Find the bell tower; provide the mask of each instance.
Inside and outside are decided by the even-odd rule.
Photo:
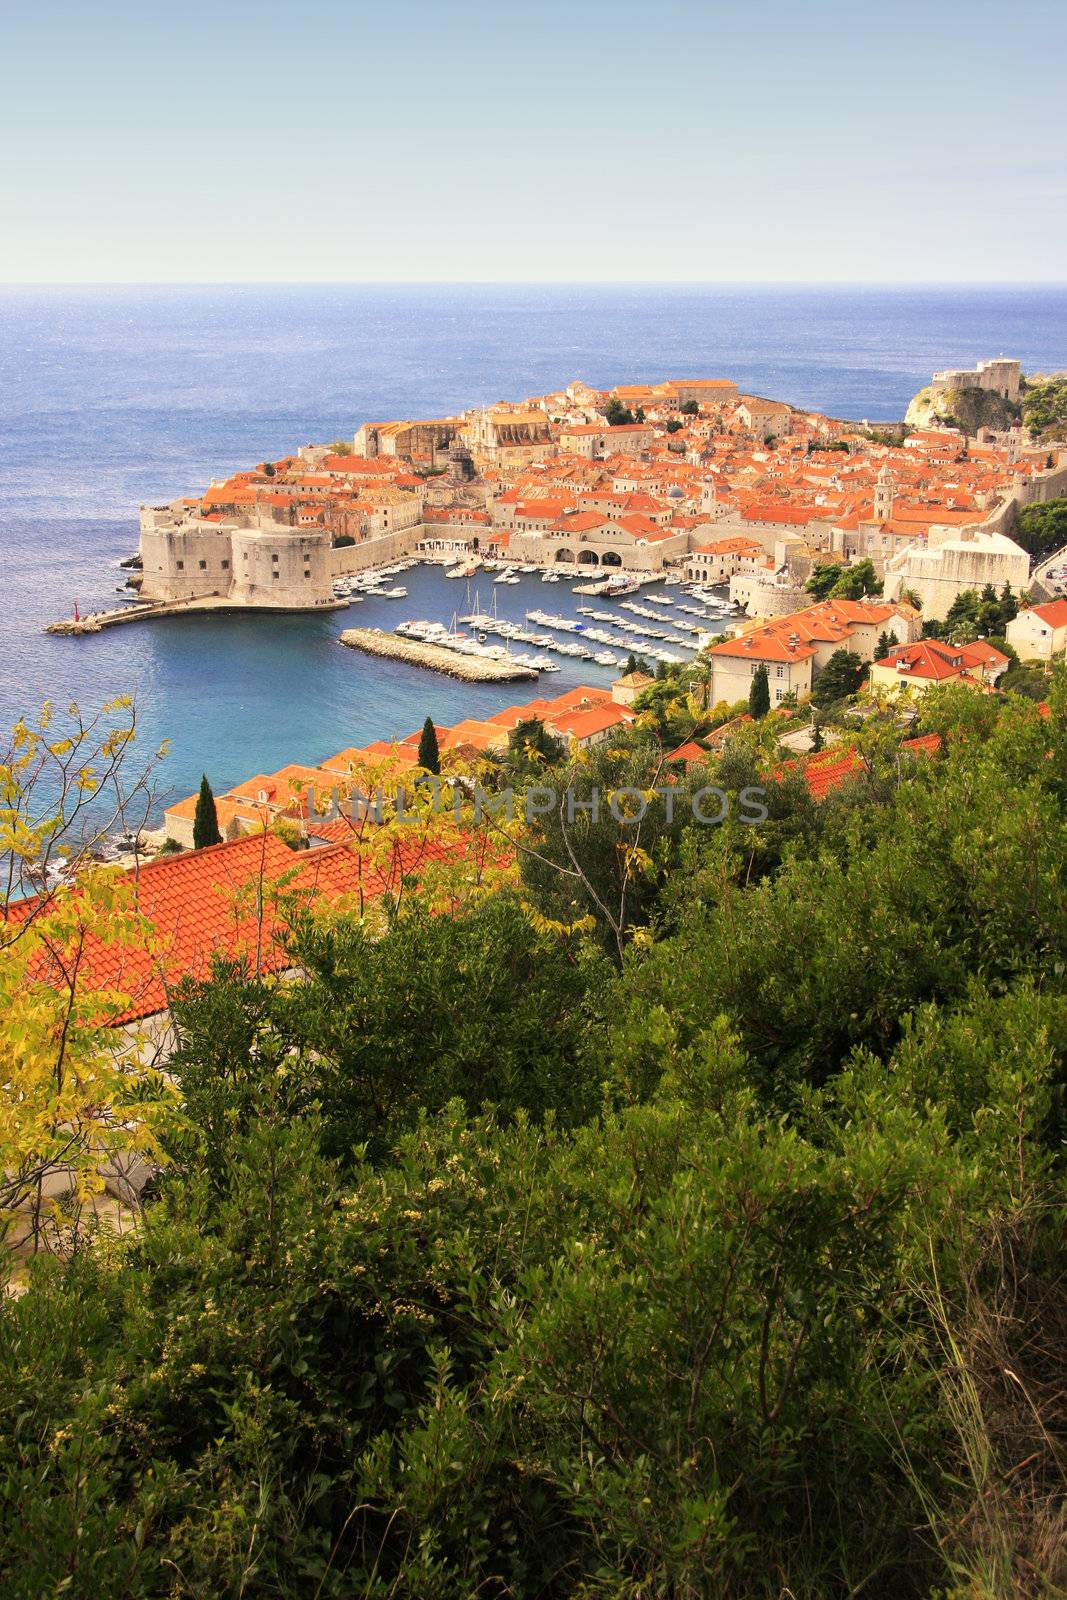
[[[893,503],[893,481],[887,465],[883,465],[879,473],[874,490],[874,520],[881,523],[891,520]]]

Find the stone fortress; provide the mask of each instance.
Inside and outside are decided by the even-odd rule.
[[[322,530],[305,530],[252,522],[248,526],[212,521],[195,513],[185,500],[161,507],[143,507],[140,514],[141,596],[147,600],[181,600],[226,599],[236,608],[303,610],[332,604],[330,537]]]
[[[441,558],[469,553],[549,567],[570,565],[651,575],[672,567],[698,581],[730,583],[732,598],[752,616],[780,615],[802,602],[803,582],[816,562],[871,559],[890,596],[914,590],[929,616],[942,615],[961,588],[1026,584],[1027,558],[1010,537],[1015,505],[1065,492],[1067,449],[1030,448],[1022,437],[969,440],[952,427],[918,430],[896,445],[847,431],[853,426],[738,391],[730,379],[685,379],[599,391],[579,381],[544,397],[471,409],[456,417],[361,424],[349,446],[306,445],[290,457],[237,473],[196,496],[141,509],[140,594],[145,601],[239,609],[308,610],[335,605],[334,582],[373,566],[418,554]],[[934,385],[966,384],[1019,394],[1020,363],[998,357],[967,372],[939,371]]]
[[[934,373],[930,389],[936,393],[971,388],[999,394],[1004,398],[1013,402],[1019,399],[1022,386],[1021,362],[1013,359],[999,357],[994,359],[979,361],[974,369],[943,369]]]

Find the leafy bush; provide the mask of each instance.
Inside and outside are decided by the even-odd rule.
[[[406,906],[376,939],[345,912],[297,926],[292,953],[303,982],[259,980],[231,966],[177,1000],[183,1111],[166,1136],[170,1158],[139,1228],[33,1264],[24,1293],[0,1304],[0,1561],[7,1596],[258,1596],[556,1600],[716,1595],[728,1600],[1058,1593],[1064,1584],[1067,1423],[1063,1268],[1067,927],[1062,891],[1067,772],[1067,695],[1055,682],[1047,718],[1025,700],[932,692],[921,710],[942,751],[911,758],[873,726],[855,783],[816,806],[794,767],[771,783],[766,827],[676,828],[664,809],[651,829],[643,931],[610,966],[593,943],[552,928],[553,912],[587,907],[549,860],[569,861],[560,831],[547,818],[520,902],[498,892],[452,920]],[[619,836],[590,822],[581,847],[597,896],[618,887]],[[728,790],[767,768],[763,726],[730,743],[714,774]],[[636,742],[587,762],[587,783],[649,779]]]

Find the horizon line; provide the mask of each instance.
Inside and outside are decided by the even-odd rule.
[[[0,279],[0,289],[107,288],[405,288],[534,288],[779,289],[987,289],[1067,289],[1067,279],[839,279],[835,278],[759,279],[608,279],[376,278],[372,279],[224,278],[171,279],[163,278],[123,279]]]

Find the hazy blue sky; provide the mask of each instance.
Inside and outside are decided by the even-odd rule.
[[[533,0],[364,2],[360,0],[138,0],[2,0],[0,129],[6,174],[0,181],[0,279],[9,281],[252,280],[1027,280],[1067,280],[1067,4],[976,0],[738,0]]]

